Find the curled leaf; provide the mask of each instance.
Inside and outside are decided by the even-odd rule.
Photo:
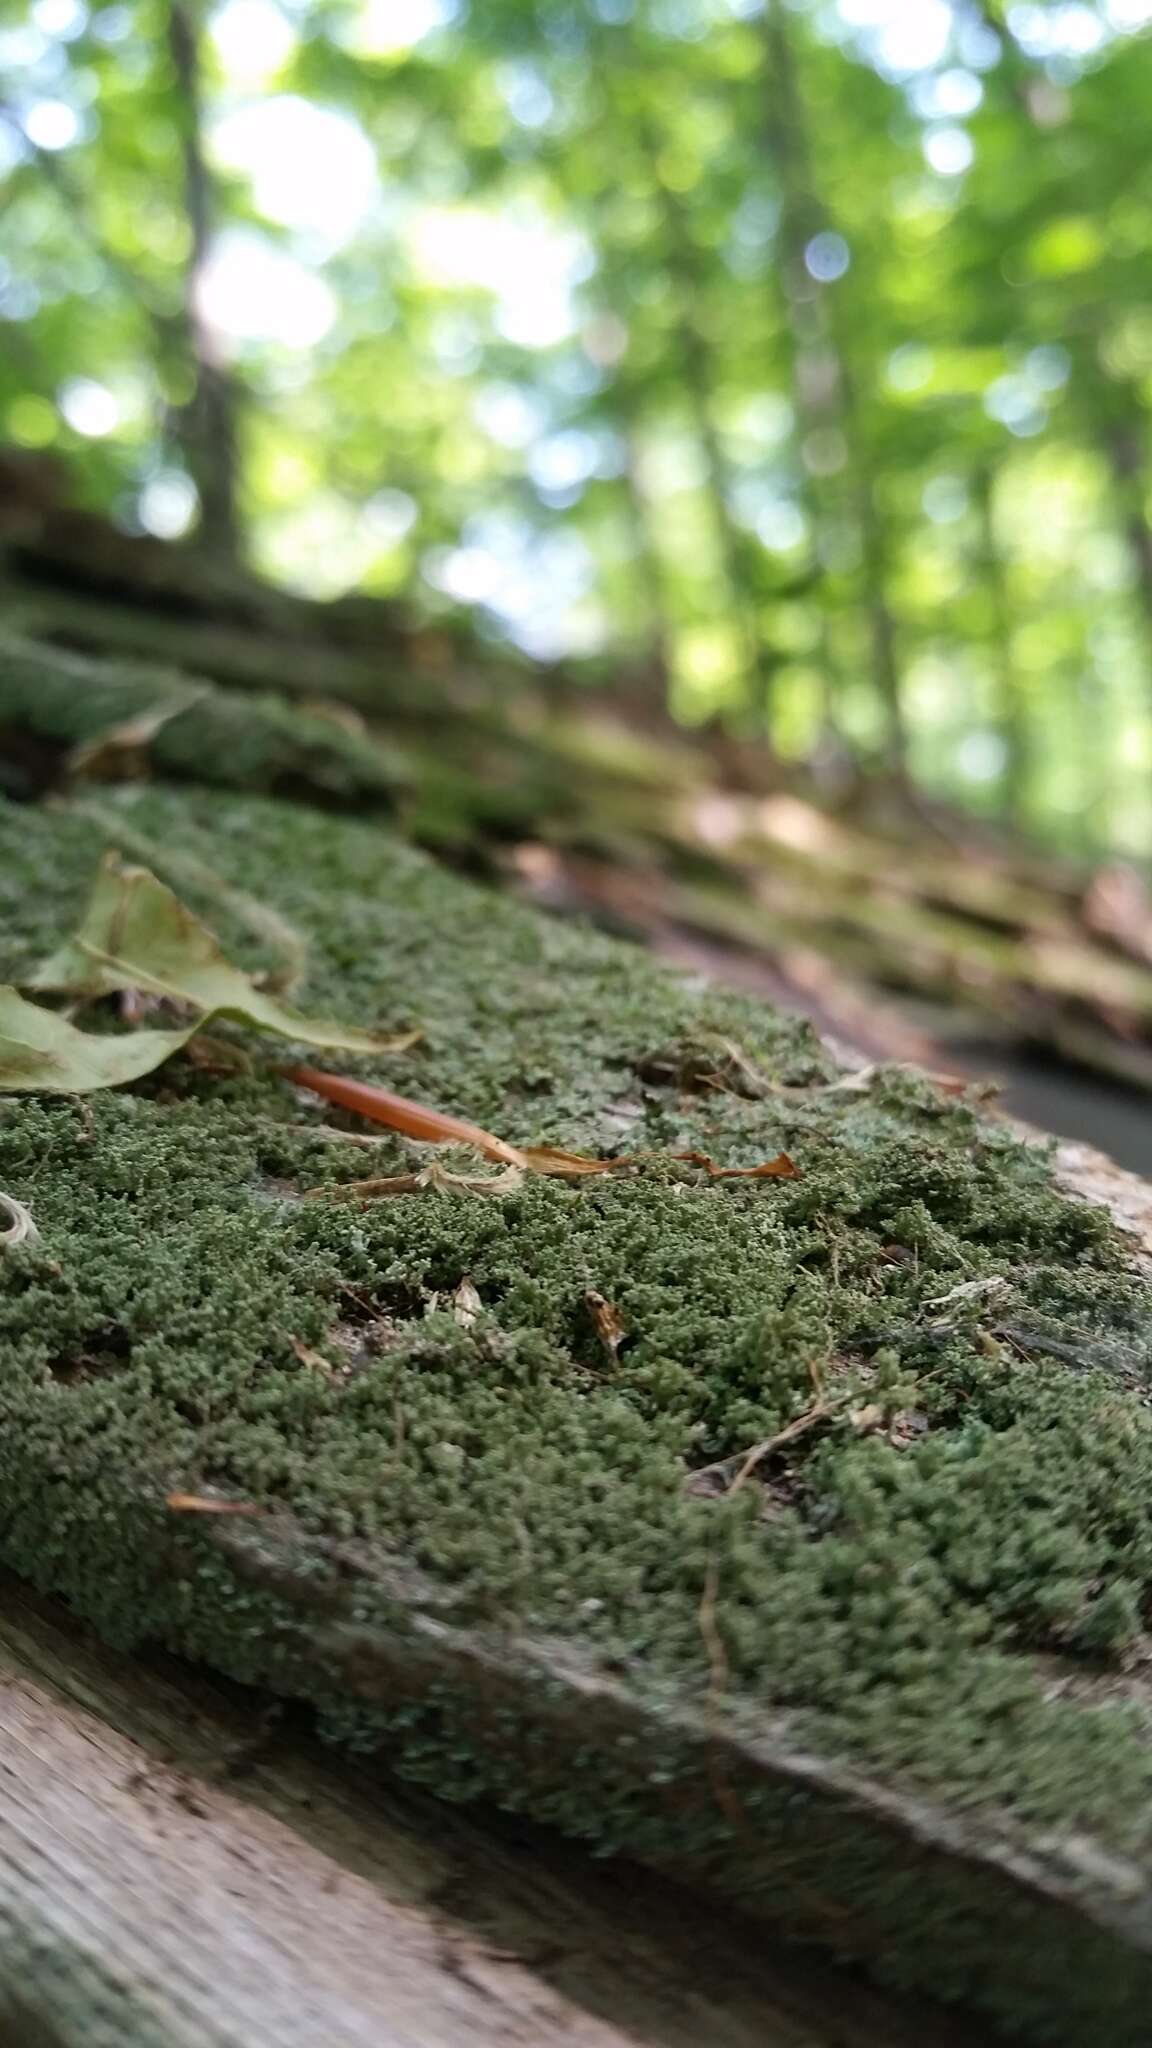
[[[523,1147],[523,1156],[528,1167],[533,1171],[546,1176],[564,1179],[578,1179],[588,1176],[610,1174],[636,1165],[642,1156],[601,1158],[571,1153],[560,1149],[548,1147]]]
[[[0,1207],[10,1220],[8,1229],[0,1231],[0,1248],[13,1248],[21,1244],[38,1242],[40,1236],[30,1211],[23,1203],[5,1193],[0,1192]]]
[[[204,1015],[230,1016],[280,1036],[312,1045],[361,1052],[393,1050],[393,1042],[355,1027],[309,1018],[258,985],[251,976],[228,961],[213,933],[147,868],[123,865],[115,854],[105,856],[83,919],[74,936],[36,971],[27,985],[40,990],[58,990],[75,995],[99,995],[125,989],[143,990],[184,1004]]]

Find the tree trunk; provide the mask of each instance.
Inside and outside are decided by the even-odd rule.
[[[1105,448],[1113,479],[1123,529],[1132,567],[1135,590],[1152,646],[1152,535],[1147,516],[1147,464],[1141,422],[1129,415],[1113,422],[1105,432]]]
[[[996,688],[996,725],[1005,752],[1001,786],[1004,814],[1013,825],[1021,824],[1025,811],[1032,764],[1032,750],[1027,707],[1012,651],[1013,615],[996,525],[994,478],[990,469],[981,466],[972,480],[979,524],[977,567],[987,593],[989,608],[989,650]]]
[[[886,762],[900,780],[905,779],[907,746],[895,623],[887,594],[887,547],[867,454],[863,447],[850,370],[821,285],[808,273],[807,252],[813,236],[833,224],[815,185],[804,97],[787,12],[780,0],[772,0],[764,15],[768,99],[765,132],[779,187],[781,260],[778,271],[781,303],[790,344],[792,382],[797,428],[797,463],[813,538],[812,559],[815,576],[822,570],[820,531],[838,511],[855,523],[860,551],[863,609],[870,651],[872,682],[882,714]],[[812,436],[839,435],[851,481],[846,491],[833,493],[812,475]]]
[[[238,456],[234,383],[199,307],[200,288],[213,239],[212,183],[203,152],[200,50],[200,0],[170,0],[168,23],[169,51],[177,88],[174,103],[179,116],[184,200],[189,236],[179,321],[193,380],[191,397],[173,411],[179,449],[199,497],[198,541],[208,551],[232,559],[240,550],[237,492]]]

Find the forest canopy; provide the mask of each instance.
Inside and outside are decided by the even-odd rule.
[[[367,589],[432,620],[469,607],[494,648],[585,665],[590,683],[641,671],[686,724],[712,719],[769,739],[782,756],[878,760],[924,787],[1072,847],[1148,854],[1152,715],[1152,537],[1149,496],[1152,0],[472,0],[221,0],[37,0],[29,7],[0,6],[0,442],[63,456],[88,500],[131,530],[200,543],[318,597]]]

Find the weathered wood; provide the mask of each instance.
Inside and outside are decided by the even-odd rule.
[[[626,2048],[880,2048],[959,2048],[989,2037],[920,2004],[890,1998],[829,1965],[767,1945],[761,1933],[624,1864],[595,1863],[539,1831],[471,1817],[323,1752],[296,1726],[261,1720],[250,1696],[168,1659],[126,1663],[53,1605],[0,1576],[0,2043],[3,2048],[408,2048]]]

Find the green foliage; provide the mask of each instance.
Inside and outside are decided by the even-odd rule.
[[[191,516],[188,474],[203,465],[186,411],[206,360],[226,359],[241,450],[240,504],[258,563],[312,589],[402,592],[430,618],[475,601],[494,641],[652,667],[687,720],[719,712],[792,754],[905,754],[920,780],[1058,837],[1145,852],[1152,602],[1147,456],[1152,331],[1145,305],[1149,172],[1143,132],[1152,61],[1140,0],[990,10],[959,0],[849,7],[832,1],[510,0],[469,10],[335,0],[303,22],[276,0],[227,0],[204,17],[199,141],[212,186],[207,242],[192,246],[164,6],[43,0],[28,21],[10,0],[0,11],[0,156],[7,230],[0,294],[0,437],[68,453],[93,500],[166,533]]]

